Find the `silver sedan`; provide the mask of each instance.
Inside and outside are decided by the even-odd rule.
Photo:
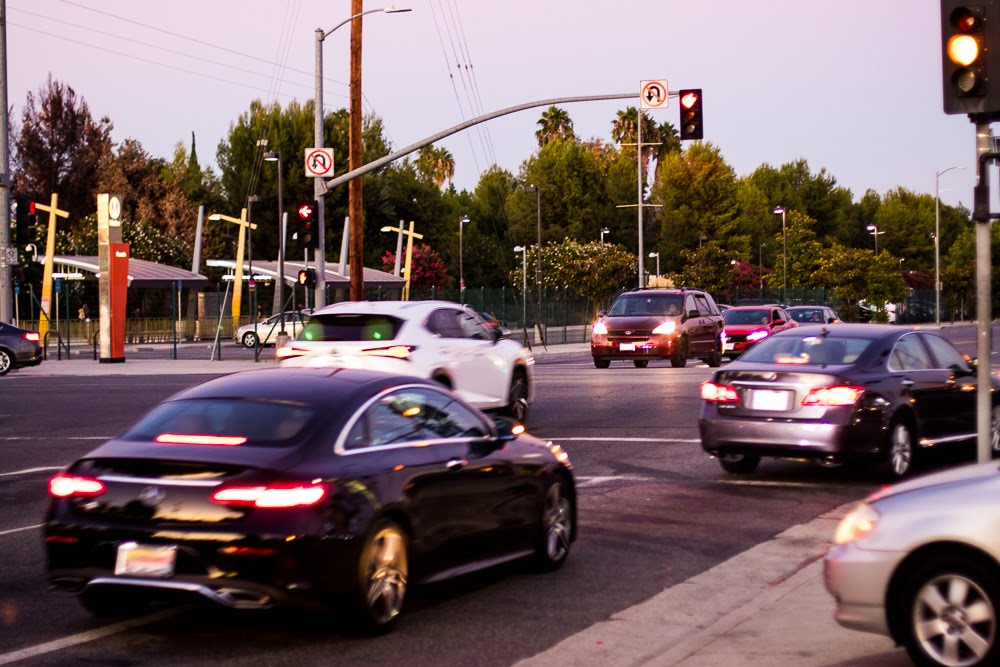
[[[966,667],[1000,664],[1000,639],[997,634],[1000,605],[1000,478],[997,462],[954,469],[883,489],[858,506],[840,522],[824,564],[826,589],[836,598],[835,620],[844,627],[890,636],[898,644],[905,646],[912,660],[919,665]]]

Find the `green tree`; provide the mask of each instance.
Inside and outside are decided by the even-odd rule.
[[[411,288],[425,288],[434,287],[440,289],[449,286],[452,280],[447,271],[444,261],[436,251],[425,243],[418,243],[413,246],[410,271],[411,275]],[[381,258],[382,267],[384,271],[392,273],[395,263],[395,251],[387,251]],[[401,274],[405,269],[405,245],[401,262]]]
[[[674,280],[675,284],[695,286],[715,294],[721,294],[733,286],[733,274],[734,262],[738,262],[734,252],[723,247],[719,241],[703,244],[700,248],[687,249],[680,251],[685,262],[680,270],[675,275]]]
[[[873,250],[849,248],[839,244],[835,244],[820,254],[816,268],[817,282],[830,289],[833,296],[847,304],[846,308],[842,307],[840,313],[843,317],[848,318],[857,311],[858,301],[865,300],[877,308],[876,320],[885,322],[889,319],[882,305],[888,302],[900,302],[909,293],[906,284],[898,270],[898,261],[888,253],[882,253],[876,256]]]
[[[416,162],[416,168],[421,175],[434,183],[439,188],[453,180],[455,167],[455,162],[451,153],[445,148],[435,148],[431,146],[425,146],[419,150]]]
[[[880,251],[888,251],[897,257],[906,257],[906,268],[914,270],[934,270],[934,249],[933,238],[935,222],[935,201],[932,195],[918,194],[902,188],[898,188],[885,194],[873,218],[879,232],[878,246]]]
[[[601,303],[619,291],[635,282],[638,268],[636,256],[620,245],[596,242],[582,243],[568,238],[559,243],[552,243],[544,246],[541,255],[544,287],[551,288],[568,289],[591,300],[595,314]],[[538,249],[536,245],[528,248],[526,261],[530,286],[537,265]],[[519,264],[510,276],[512,284],[522,285],[522,268]]]
[[[537,123],[539,127],[535,134],[540,149],[553,140],[558,139],[570,141],[575,139],[572,120],[566,111],[555,106],[550,106],[541,116]]]
[[[12,130],[13,164],[12,190],[35,201],[49,203],[52,192],[59,194],[59,207],[71,213],[68,220],[59,222],[61,229],[76,230],[84,217],[96,210],[97,178],[112,149],[111,133],[112,123],[106,116],[95,122],[85,100],[77,97],[73,87],[52,80],[51,76],[37,94],[28,93],[19,131]]]

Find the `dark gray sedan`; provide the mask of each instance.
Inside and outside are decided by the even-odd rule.
[[[0,322],[0,376],[4,375],[17,367],[30,366],[40,364],[44,358],[40,343],[40,337],[38,332],[23,329]]]
[[[906,477],[922,448],[975,439],[976,375],[974,364],[937,333],[887,325],[836,324],[798,327],[764,340],[702,385],[699,425],[703,450],[716,457],[727,473],[752,474],[763,456],[811,460],[836,465],[848,459],[872,459],[881,462],[889,479]],[[991,418],[993,450],[1000,446],[1000,409],[995,392]]]

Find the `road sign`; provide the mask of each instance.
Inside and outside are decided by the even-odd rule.
[[[646,80],[640,82],[640,103],[642,109],[659,109],[668,107],[668,86],[666,80]]]
[[[108,212],[110,220],[116,223],[120,221],[120,219],[122,208],[122,203],[120,198],[116,195],[112,195],[109,199],[108,204]]]
[[[305,151],[305,162],[304,169],[306,177],[332,177],[334,170],[333,148],[307,148]]]

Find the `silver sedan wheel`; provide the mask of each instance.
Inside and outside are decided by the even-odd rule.
[[[979,664],[991,649],[996,638],[996,612],[987,594],[975,581],[958,574],[944,574],[929,581],[920,588],[914,603],[912,620],[914,635],[924,652],[938,663],[950,667],[963,667]]]
[[[913,454],[912,439],[909,428],[901,422],[894,425],[890,440],[889,462],[890,468],[893,474],[898,477],[904,476],[909,470],[912,464]]]
[[[362,573],[365,584],[365,603],[374,622],[381,625],[390,622],[399,614],[404,601],[408,577],[408,563],[405,537],[396,525],[388,525],[381,528],[372,538],[362,556]]]
[[[561,561],[566,555],[569,549],[572,527],[572,516],[571,503],[563,492],[563,484],[555,483],[548,490],[543,518],[546,544],[546,555],[551,562]]]

